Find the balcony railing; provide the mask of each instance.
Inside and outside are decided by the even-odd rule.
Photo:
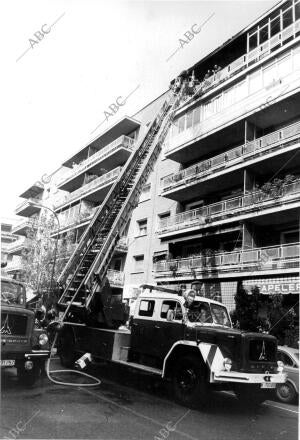
[[[216,86],[220,83],[228,79],[242,70],[247,68],[250,65],[266,57],[278,46],[282,44],[291,37],[295,37],[296,33],[300,31],[300,19],[299,19],[283,30],[251,51],[241,56],[219,71],[202,81],[198,87],[197,87],[200,93],[204,93],[210,89]],[[188,97],[183,99],[188,99]]]
[[[21,257],[14,257],[14,260],[8,263],[5,269],[8,273],[11,272],[19,271],[23,269],[24,268],[23,263]]]
[[[105,185],[113,181],[118,177],[122,170],[122,167],[117,167],[111,171],[102,175],[99,177],[84,185],[80,188],[74,191],[60,200],[55,206],[55,209],[58,209],[66,204],[70,203],[77,199],[82,198],[93,190],[96,190]]]
[[[101,161],[121,147],[125,148],[131,151],[133,150],[134,143],[134,139],[124,135],[122,135],[114,141],[109,144],[79,164],[74,166],[75,167],[58,182],[58,186],[62,185],[88,169],[95,164]]]
[[[31,204],[31,203],[37,206],[33,207],[37,210],[42,208],[38,205],[40,205],[41,201],[40,199],[30,198],[25,200],[16,206],[15,212],[17,212],[21,211]]]
[[[36,227],[38,226],[38,222],[37,219],[24,219],[18,223],[12,228],[12,232],[13,234],[18,233],[18,231],[28,228]]]
[[[57,233],[58,231],[63,229],[67,227],[74,227],[86,222],[92,218],[95,212],[98,207],[94,207],[96,208],[91,208],[90,210],[83,213],[80,213],[71,217],[67,218],[60,218],[60,227],[58,230],[57,224],[54,233]]]
[[[117,250],[121,252],[127,252],[128,250],[128,237],[121,237],[117,243],[116,247],[116,251]]]
[[[184,229],[195,226],[200,226],[212,221],[216,221],[221,218],[223,219],[228,216],[239,215],[251,210],[259,205],[260,209],[272,207],[275,203],[276,206],[278,199],[287,198],[288,202],[298,199],[300,194],[300,180],[296,180],[295,182],[289,184],[283,185],[279,191],[271,191],[267,193],[263,191],[257,191],[241,196],[229,199],[195,209],[183,212],[171,217],[161,219],[159,224],[158,233],[164,233]]]
[[[25,238],[26,239],[21,239],[14,241],[16,242],[10,243],[7,247],[7,252],[11,254],[13,254],[22,251],[22,249],[23,249],[30,246],[31,242],[29,239]]]
[[[246,160],[252,159],[257,155],[264,153],[266,154],[275,149],[281,149],[283,145],[292,140],[293,137],[297,137],[295,141],[296,143],[299,139],[300,129],[300,121],[252,141],[246,142],[246,143],[204,161],[198,163],[177,173],[167,177],[162,180],[162,191],[167,191],[176,187],[184,183],[191,182],[209,175],[223,168],[233,166]]]
[[[226,272],[261,271],[265,270],[288,269],[297,269],[299,265],[299,256],[300,246],[298,242],[293,244],[282,245],[246,250],[240,250],[232,252],[221,252],[208,256],[202,255],[186,258],[181,258],[165,261],[160,261],[154,264],[154,269],[156,277],[169,277],[173,275],[174,277],[188,274],[191,278],[196,273],[211,271]]]
[[[124,272],[119,271],[110,269],[108,269],[107,273],[107,277],[111,285],[117,287],[123,287],[124,283]]]

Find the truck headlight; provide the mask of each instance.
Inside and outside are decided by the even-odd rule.
[[[284,367],[284,363],[281,361],[277,361],[278,368],[277,366],[277,371],[281,373],[282,371],[283,373]]]
[[[225,358],[223,362],[224,367],[226,371],[230,371],[232,367],[232,360],[229,358]]]
[[[48,341],[48,336],[44,333],[42,333],[39,337],[39,345],[41,346],[45,345]]]

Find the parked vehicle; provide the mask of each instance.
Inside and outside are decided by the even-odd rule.
[[[281,384],[277,384],[276,389],[276,395],[278,399],[282,402],[287,403],[291,403],[295,401],[299,393],[299,350],[297,349],[286,346],[279,346],[278,348],[277,359],[283,363],[287,374],[287,381]]]
[[[18,378],[24,383],[29,384],[33,384],[44,368],[45,361],[49,356],[48,336],[45,330],[38,322],[36,313],[26,307],[26,290],[24,284],[7,277],[1,276],[1,327],[0,331],[1,335],[1,368],[14,367],[17,369]]]
[[[82,353],[95,360],[104,360],[159,376],[171,383],[176,400],[188,406],[194,406],[198,401],[207,402],[209,389],[232,389],[241,401],[249,405],[257,405],[272,396],[277,383],[284,383],[287,377],[282,371],[283,365],[276,360],[277,342],[275,337],[261,333],[250,333],[231,328],[232,324],[227,309],[222,303],[198,296],[192,289],[181,296],[177,291],[150,285],[143,285],[143,291],[137,299],[134,314],[130,321],[130,329],[98,328],[77,322],[65,322],[59,337],[58,353],[64,366],[71,367]],[[105,310],[112,311],[107,301]]]

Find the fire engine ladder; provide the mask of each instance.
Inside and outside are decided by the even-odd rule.
[[[112,187],[101,205],[96,211],[94,216],[84,233],[80,241],[58,279],[59,284],[64,286],[64,290],[58,302],[59,307],[65,310],[64,317],[69,310],[73,311],[88,308],[95,292],[101,288],[115,248],[119,239],[123,232],[133,209],[137,206],[140,193],[157,159],[170,126],[176,109],[179,105],[183,91],[183,86],[177,94],[170,93],[159,112],[152,122],[146,133],[127,161],[118,179]]]

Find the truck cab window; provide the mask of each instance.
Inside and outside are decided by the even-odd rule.
[[[153,300],[142,300],[140,304],[139,311],[139,316],[151,317],[153,316],[155,301]]]
[[[167,315],[169,310],[172,310],[174,313],[174,320],[179,320],[181,321],[183,317],[182,309],[180,303],[176,301],[168,300],[167,301],[163,301],[161,311],[160,317],[163,319],[167,319]]]

